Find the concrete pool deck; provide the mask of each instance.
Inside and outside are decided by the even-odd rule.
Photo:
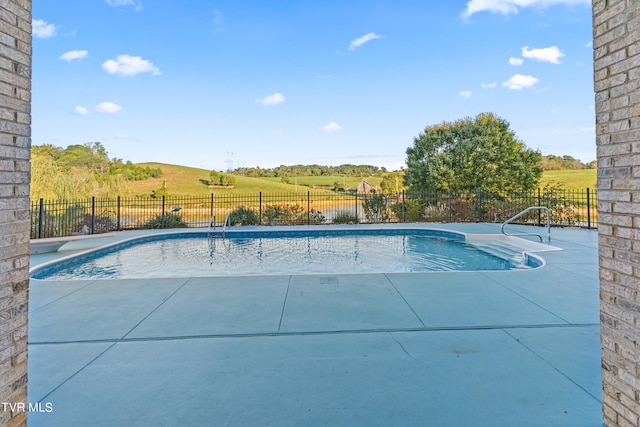
[[[163,425],[300,426],[329,425],[360,426],[602,426],[599,324],[599,288],[596,231],[553,228],[551,244],[564,250],[538,253],[548,264],[538,269],[523,271],[415,273],[336,275],[307,275],[207,278],[53,281],[31,280],[29,310],[29,403],[41,403],[42,411],[29,412],[29,426],[158,426]],[[476,233],[500,233],[498,224],[429,224],[425,227]],[[32,267],[63,254],[32,254]],[[532,231],[532,227],[510,226],[509,231]]]

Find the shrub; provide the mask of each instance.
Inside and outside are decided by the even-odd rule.
[[[184,221],[181,216],[175,213],[168,212],[164,214],[164,222],[163,219],[163,215],[159,215],[149,221],[143,225],[143,228],[148,229],[171,228],[185,228],[188,226]]]
[[[410,199],[404,199],[404,221],[409,222],[415,222],[419,221],[424,220],[424,212],[425,206],[424,202],[418,200]],[[391,205],[391,210],[398,220],[401,221],[403,220],[402,210],[403,210],[403,201],[399,201]]]
[[[337,212],[333,219],[333,223],[338,224],[353,224],[358,223],[358,219],[356,215],[354,213],[347,211],[340,211],[342,212]]]
[[[312,209],[309,213],[309,221],[314,224],[319,224],[324,223],[326,219],[322,212],[318,211]]]
[[[580,217],[577,207],[568,202],[567,192],[562,184],[554,182],[549,182],[542,190],[543,197],[542,195],[541,205],[549,208],[551,215],[551,220],[554,224],[565,225],[574,225],[579,223]]]
[[[386,200],[384,194],[374,194],[370,195],[367,195],[365,199],[362,204],[365,216],[368,222],[384,222],[389,220],[389,212],[386,205]]]
[[[285,205],[271,205],[265,208],[263,214],[265,217],[268,225],[289,224],[295,224],[306,223],[306,218],[304,208],[297,204]]]
[[[237,225],[260,225],[260,220],[259,215],[253,210],[244,206],[240,206],[229,214],[230,221],[230,225],[234,226]]]

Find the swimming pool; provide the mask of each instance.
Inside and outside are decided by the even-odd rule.
[[[224,239],[218,234],[210,238],[204,232],[183,232],[136,238],[42,265],[32,269],[31,278],[47,280],[76,280],[85,279],[237,276],[309,274],[348,274],[447,271],[474,271],[528,269],[542,266],[543,260],[513,248],[496,250],[496,244],[479,246],[468,242],[464,233],[429,229],[351,230],[260,231],[228,231]]]

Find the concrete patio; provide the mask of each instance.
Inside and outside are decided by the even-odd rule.
[[[29,403],[39,402],[52,411],[29,412],[29,426],[218,426],[313,426],[318,425],[379,426],[601,426],[601,394],[597,233],[589,230],[552,229],[552,244],[564,250],[540,253],[547,263],[543,268],[526,271],[414,273],[348,275],[317,275],[81,281],[30,281],[29,326]],[[499,224],[439,224],[431,226],[473,233],[499,233]],[[63,254],[32,254],[32,266]],[[511,231],[533,228],[512,226]]]

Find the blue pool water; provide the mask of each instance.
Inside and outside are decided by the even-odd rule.
[[[331,231],[264,232],[228,232],[223,240],[219,235],[208,239],[206,233],[182,233],[145,237],[110,246],[34,269],[31,274],[34,279],[63,280],[124,278],[128,279],[143,278],[269,275],[379,273],[446,271],[507,270],[537,267],[535,259],[522,263],[515,262],[509,257],[493,255],[466,242],[464,234],[437,230],[341,230]]]

